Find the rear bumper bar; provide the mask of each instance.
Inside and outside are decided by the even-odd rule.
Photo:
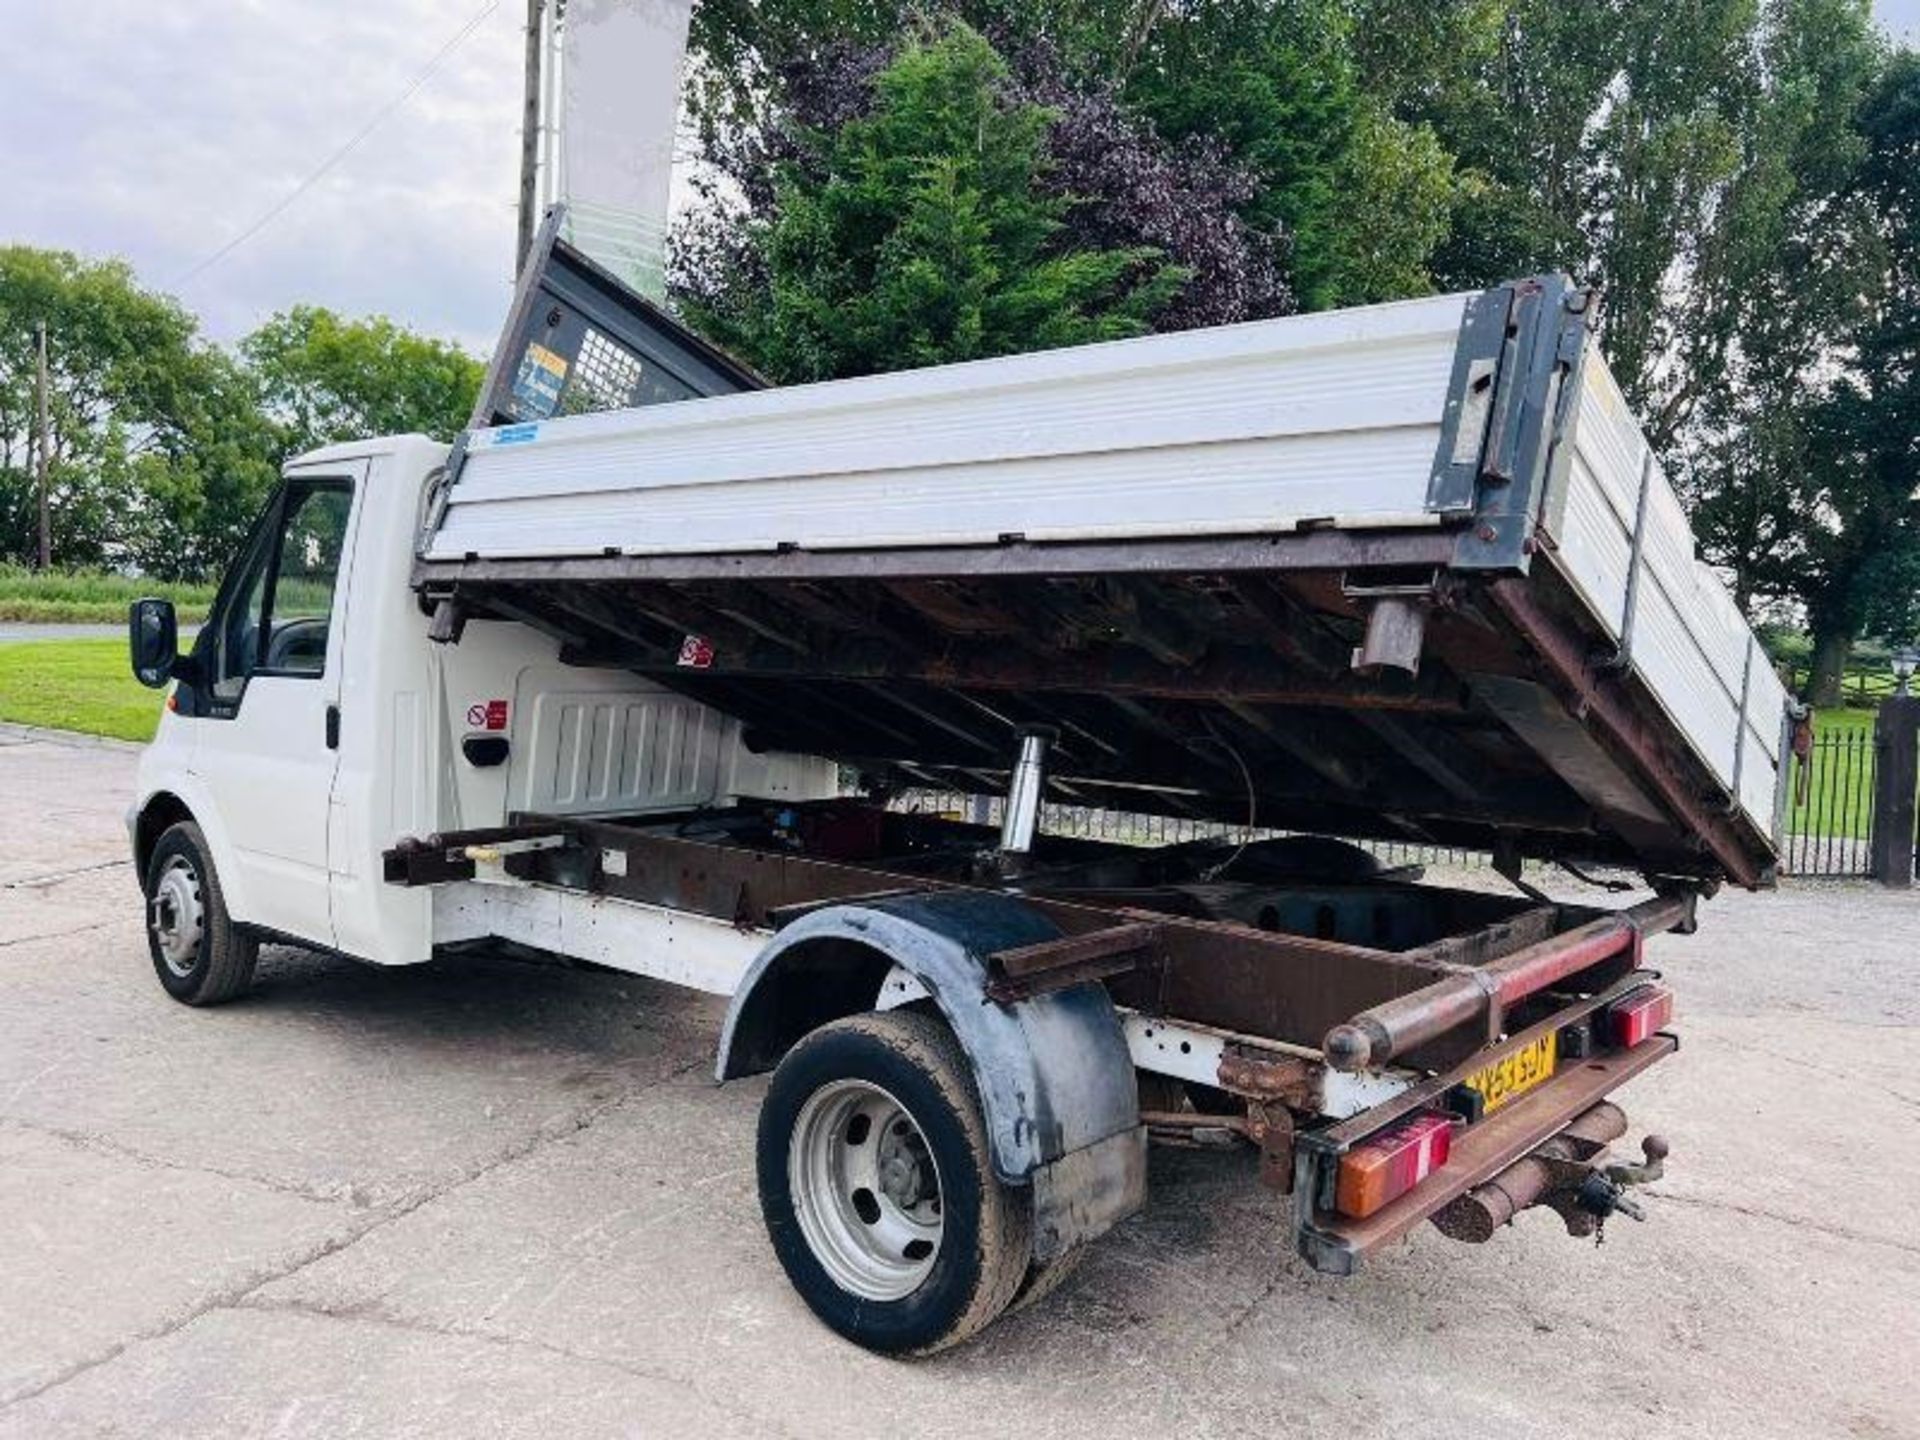
[[[1428,1081],[1389,1103],[1329,1129],[1299,1136],[1295,1150],[1294,1235],[1297,1251],[1318,1271],[1352,1274],[1366,1254],[1401,1237],[1455,1199],[1496,1176],[1565,1129],[1620,1086],[1677,1050],[1679,1041],[1672,1034],[1657,1034],[1630,1048],[1572,1060],[1549,1081],[1484,1118],[1455,1132],[1447,1162],[1414,1188],[1364,1219],[1349,1219],[1330,1208],[1334,1179],[1342,1155],[1359,1140],[1444,1093],[1470,1070],[1508,1050],[1520,1049],[1542,1033],[1569,1025],[1652,977],[1642,971],[1513,1038],[1497,1051],[1483,1052],[1458,1070]]]

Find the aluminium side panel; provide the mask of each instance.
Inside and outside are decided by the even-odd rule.
[[[1630,668],[1729,794],[1763,834],[1771,834],[1785,691],[1730,594],[1715,572],[1695,559],[1695,542],[1684,508],[1600,356],[1590,353],[1565,440],[1573,448],[1551,557]]]
[[[1313,520],[1357,527],[1437,524],[1425,504],[1465,294],[1370,307],[475,432],[425,559],[989,544],[1015,534],[1032,541],[1139,538],[1284,531]]]

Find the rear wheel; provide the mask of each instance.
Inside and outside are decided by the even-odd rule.
[[[153,849],[145,879],[147,932],[152,963],[162,986],[174,999],[196,1006],[222,1003],[244,992],[251,983],[258,951],[257,941],[239,930],[227,912],[223,893],[199,826],[184,821],[167,828]]]
[[[817,1029],[792,1049],[776,1071],[760,1115],[757,1152],[760,1198],[770,1240],[793,1285],[816,1315],[842,1335],[870,1349],[890,1353],[928,1353],[969,1338],[1004,1310],[1027,1274],[1030,1251],[1030,1195],[996,1179],[969,1064],[947,1027],[933,1015],[895,1011],[847,1018]]]

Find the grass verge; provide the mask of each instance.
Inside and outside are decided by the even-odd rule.
[[[143,742],[151,740],[164,702],[160,693],[141,687],[130,672],[126,642],[118,638],[19,642],[0,645],[0,720]]]
[[[35,572],[16,565],[0,565],[0,622],[27,623],[124,623],[130,602],[149,595],[173,599],[182,624],[202,621],[216,593],[213,585],[173,584],[106,572],[76,571]]]

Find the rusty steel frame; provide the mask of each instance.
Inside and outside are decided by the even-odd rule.
[[[1347,1148],[1415,1110],[1437,1106],[1470,1073],[1598,1011],[1658,972],[1635,968],[1609,983],[1608,959],[1638,960],[1641,933],[1670,928],[1691,913],[1687,897],[1662,897],[1542,941],[1526,942],[1553,910],[1539,906],[1484,928],[1498,934],[1456,936],[1414,952],[1388,952],[1241,926],[1037,894],[1020,897],[1062,927],[1062,939],[995,954],[989,974],[1003,1004],[1073,983],[1103,983],[1118,1003],[1146,1014],[1244,1037],[1223,1052],[1215,1082],[1250,1102],[1243,1119],[1208,1118],[1260,1149],[1263,1183],[1295,1193],[1295,1243],[1317,1268],[1350,1271],[1362,1256],[1516,1163],[1629,1078],[1676,1048],[1670,1035],[1643,1042],[1631,1052],[1572,1060],[1554,1080],[1458,1133],[1448,1165],[1415,1191],[1361,1222],[1323,1214],[1320,1191]],[[395,884],[434,884],[473,876],[471,852],[499,846],[510,876],[729,920],[745,929],[769,929],[818,906],[912,891],[980,888],[916,875],[653,833],[632,823],[528,816],[515,826],[437,836],[387,852],[386,877]],[[1470,990],[1488,1008],[1448,1013],[1448,1025],[1422,1030],[1393,1054],[1492,1014],[1577,973],[1601,987],[1490,1048],[1477,1028],[1439,1062],[1447,1067],[1362,1113],[1322,1129],[1296,1132],[1290,1109],[1311,1107],[1312,1044],[1331,1016],[1347,1020],[1444,986]],[[512,850],[510,842],[564,835],[565,846]],[[1441,958],[1450,953],[1474,956],[1479,965]]]
[[[1104,984],[1118,1003],[1149,1014],[1316,1051],[1331,1045],[1330,1033],[1377,1015],[1422,1017],[1371,1064],[1412,1053],[1425,1064],[1447,1064],[1482,1045],[1523,991],[1502,975],[1547,976],[1531,988],[1601,964],[1608,955],[1588,952],[1597,926],[1608,935],[1670,928],[1685,911],[1681,900],[1649,902],[1627,918],[1606,917],[1554,938],[1536,938],[1543,929],[1592,914],[1574,907],[1537,907],[1412,951],[1399,952],[1130,907],[1080,890],[1069,895],[1023,894],[1022,899],[1061,927],[1063,939],[996,959],[994,982],[1009,1000],[1094,979]],[[395,883],[424,885],[472,877],[466,846],[537,835],[564,834],[568,846],[506,856],[509,875],[725,920],[744,928],[773,930],[814,908],[910,891],[983,888],[913,873],[907,857],[870,864],[848,864],[669,835],[616,821],[526,816],[517,827],[443,836],[388,852],[385,873]],[[1459,1003],[1433,1001],[1443,989]],[[616,851],[621,863],[610,868],[603,861]],[[1345,1052],[1328,1049],[1329,1064]]]
[[[1498,576],[1446,588],[1444,610],[1478,618],[1429,637],[1419,675],[1362,676],[1350,666],[1355,597],[1370,595],[1367,577],[1447,572],[1445,528],[1363,532],[1315,529],[1264,537],[653,557],[612,556],[419,562],[415,578],[426,597],[534,626],[557,639],[567,663],[632,669],[757,727],[773,747],[829,755],[900,783],[983,787],[982,771],[998,769],[996,713],[1060,723],[1055,712],[1073,713],[1136,764],[1125,781],[1150,787],[1142,808],[1220,817],[1245,811],[1244,787],[1226,754],[1156,732],[1158,711],[1206,705],[1239,748],[1291,754],[1297,765],[1257,765],[1261,803],[1285,827],[1304,828],[1315,805],[1325,810],[1322,827],[1352,835],[1430,834],[1437,842],[1482,845],[1523,830],[1529,854],[1640,862],[1653,875],[1726,876],[1747,887],[1768,883],[1768,845],[1671,743],[1641,697],[1552,606],[1538,577]],[[1664,820],[1635,825],[1600,810],[1547,750],[1521,748],[1540,770],[1531,785],[1488,765],[1471,740],[1500,725],[1460,676],[1486,672],[1536,683],[1572,708],[1584,732],[1641,783]],[[1063,766],[1059,785],[1091,786],[1083,803],[1112,805],[1102,759]],[[1359,716],[1350,741],[1288,742],[1296,727],[1313,733],[1322,713]],[[686,634],[713,641],[712,663],[693,671],[677,663]],[[1360,788],[1327,771],[1320,749],[1332,744],[1331,758],[1369,771]],[[1301,723],[1260,723],[1259,708],[1311,715]],[[1064,593],[1051,581],[1097,579],[1098,592]],[[967,604],[948,603],[947,582],[965,588]],[[1074,643],[1116,629],[1124,642]],[[1127,712],[1086,711],[1100,700]]]
[[[1012,1003],[1093,980],[1104,980],[1146,965],[1159,964],[1162,955],[1158,923],[1138,921],[990,954],[987,997],[997,1003]]]
[[[1608,980],[1620,971],[1638,969],[1644,938],[1680,927],[1692,916],[1691,897],[1656,897],[1630,909],[1607,916],[1481,964],[1449,966],[1450,975],[1418,992],[1370,1008],[1331,1030],[1321,1046],[1329,1064],[1340,1070],[1357,1071],[1381,1066],[1450,1031],[1476,1021],[1487,1038],[1498,1038],[1510,1007],[1556,983],[1614,960]]]
[[[1022,899],[1074,938],[1133,924],[1151,925],[1157,962],[1111,974],[1104,981],[1118,1002],[1145,1011],[1313,1047],[1328,1028],[1370,1004],[1421,988],[1447,972],[1428,962],[1407,962],[1395,953],[1294,935],[1263,932],[1234,924],[1104,906],[1089,900],[1023,893]],[[770,926],[774,911],[823,899],[851,899],[905,883],[928,889],[977,888],[877,866],[852,865],[661,835],[606,821],[574,821],[570,827],[589,853],[616,848],[625,855],[626,874],[569,875],[567,852],[542,852],[516,858],[508,869],[532,879],[579,883],[596,893],[728,919],[744,926]],[[526,817],[536,829],[552,829],[555,821]]]
[[[1140,1011],[1315,1050],[1328,1029],[1372,1005],[1420,990],[1455,972],[1445,961],[1233,924],[1104,905],[1081,892],[1071,899],[1032,893],[1021,898],[1056,923],[1069,940],[1097,935],[1092,954],[1117,945],[1131,952],[1100,977],[1117,1002]],[[530,816],[517,826],[483,832],[487,842],[531,835],[565,834],[569,846],[506,856],[510,876],[732,921],[743,928],[772,928],[823,903],[852,902],[884,892],[981,888],[876,865],[852,865],[656,833],[615,821]],[[385,877],[394,884],[432,884],[471,878],[475,868],[462,852],[478,838],[450,833],[392,849],[385,857]],[[603,863],[608,851],[620,853],[624,875]],[[1464,945],[1505,947],[1463,936]]]

